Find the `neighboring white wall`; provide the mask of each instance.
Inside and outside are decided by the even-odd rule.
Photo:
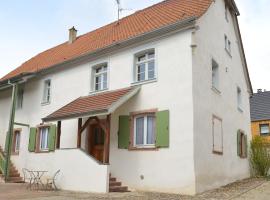
[[[101,165],[92,158],[87,155],[82,151],[78,149],[66,149],[62,150],[57,150],[53,153],[43,153],[39,154],[33,153],[29,153],[27,157],[24,161],[25,163],[24,167],[30,170],[41,170],[48,171],[48,173],[45,173],[43,178],[52,177],[57,170],[61,170],[56,182],[57,187],[63,190],[67,190],[87,192],[95,192],[106,193],[108,190],[108,182],[109,166],[105,165]]]
[[[194,106],[194,147],[196,183],[196,192],[200,192],[221,186],[237,180],[249,177],[249,168],[248,159],[240,159],[237,155],[237,130],[240,129],[244,130],[250,140],[251,136],[250,127],[250,117],[248,88],[244,76],[243,67],[238,46],[240,42],[233,27],[233,23],[232,16],[229,16],[229,24],[225,19],[225,5],[223,0],[218,0],[213,2],[210,8],[207,12],[198,22],[198,29],[195,33],[193,41],[197,46],[193,52],[193,84]],[[213,144],[212,133],[212,115],[214,114],[223,119],[223,142],[224,148],[223,155],[216,155],[212,153]],[[220,95],[211,89],[212,83],[212,57],[219,65],[219,75]],[[238,111],[237,106],[237,87],[241,87],[243,98],[243,112]],[[226,34],[232,43],[232,57],[229,56],[225,50],[224,34]]]
[[[90,91],[90,78],[91,66],[108,61],[109,79],[109,90],[129,87],[133,85],[133,74],[134,54],[146,49],[155,48],[157,72],[157,81],[142,85],[140,93],[112,115],[111,148],[111,173],[128,186],[135,189],[152,190],[163,192],[170,192],[190,194],[195,194],[195,189],[193,139],[192,64],[192,54],[190,46],[191,42],[191,31],[189,30],[150,42],[137,45],[114,53],[98,59],[98,60],[75,64],[71,67],[66,67],[65,70],[57,70],[53,73],[45,75],[41,77],[33,79],[26,83],[24,96],[23,109],[16,112],[16,122],[27,123],[31,126],[35,126],[40,123],[42,118],[53,112],[78,97],[88,95]],[[160,110],[170,110],[170,147],[167,149],[160,149],[159,151],[141,152],[130,152],[126,150],[118,150],[117,145],[118,116],[130,112],[142,110],[156,108]],[[28,163],[33,163],[33,168],[42,169],[44,165],[52,165],[52,161],[43,162],[42,157],[50,157],[50,154],[46,155],[29,153],[27,149],[29,134],[28,128],[22,130],[23,139],[21,145],[22,149],[19,156],[12,156],[12,159],[20,171],[22,167],[28,166]],[[76,147],[77,141],[77,119],[62,121],[61,148],[72,148]],[[47,78],[51,79],[52,87],[51,103],[47,105],[41,105],[43,89],[43,83]],[[9,95],[9,99],[0,97],[0,105],[5,108],[10,106],[6,103],[11,100]],[[8,124],[9,111],[5,109],[4,114],[3,124]],[[80,170],[87,173],[92,169],[80,164]],[[3,136],[8,126],[0,129]],[[84,144],[86,135],[83,133],[83,147],[86,148]],[[145,179],[140,181],[140,175],[144,175]],[[74,159],[75,165],[78,159]],[[64,157],[69,160],[68,155]]]

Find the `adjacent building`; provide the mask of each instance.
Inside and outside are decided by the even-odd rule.
[[[252,133],[253,137],[257,136],[261,136],[270,139],[270,132],[269,128],[270,122],[270,92],[260,89],[255,93],[253,94],[250,100],[251,120]]]

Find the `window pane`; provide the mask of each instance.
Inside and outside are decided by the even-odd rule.
[[[98,73],[102,71],[102,67],[97,67],[99,68],[96,68],[95,72]]]
[[[41,128],[40,137],[40,148],[41,150],[45,150],[48,149],[48,138],[49,140],[48,135],[49,128]]]
[[[155,57],[155,53],[153,52],[148,54],[148,59],[151,59]]]
[[[214,88],[219,89],[218,86],[219,88],[219,79],[218,68],[219,68],[217,63],[213,60],[212,63],[212,85]]]
[[[155,78],[155,63],[156,62],[152,61],[148,63],[148,79],[151,79]]]
[[[137,77],[138,81],[142,81],[145,80],[145,63],[138,65],[138,73]]]
[[[269,134],[269,125],[267,124],[263,124],[265,125],[260,125],[260,133],[263,134]]]
[[[136,145],[143,145],[144,143],[144,117],[139,117],[141,118],[136,118]]]
[[[154,117],[150,116],[148,116],[147,119],[147,144],[154,144],[155,142],[155,128],[154,121]]]
[[[19,151],[20,143],[20,133],[18,132],[14,133],[16,134],[15,137],[15,152],[18,152]]]
[[[144,55],[138,57],[138,62],[140,62],[146,60],[146,56]]]
[[[107,87],[107,73],[104,73],[103,76],[103,88],[101,89],[106,89]]]

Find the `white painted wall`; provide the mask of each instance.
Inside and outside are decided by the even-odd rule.
[[[155,48],[157,71],[158,76],[156,81],[142,85],[142,88],[138,95],[124,105],[112,115],[111,148],[111,168],[110,172],[126,185],[133,189],[154,190],[181,193],[194,194],[195,190],[195,186],[193,150],[193,133],[192,121],[193,115],[192,92],[192,56],[190,47],[191,39],[191,31],[185,31],[162,39],[142,44],[116,52],[94,61],[90,61],[86,63],[80,63],[71,67],[67,67],[64,71],[60,70],[29,81],[25,87],[25,91],[23,109],[16,112],[16,121],[29,124],[35,126],[40,123],[42,118],[78,97],[88,95],[90,91],[90,77],[91,67],[99,63],[108,62],[109,72],[109,90],[129,87],[133,85],[133,74],[134,54],[147,49]],[[118,116],[124,114],[131,112],[153,108],[157,108],[160,110],[170,110],[170,148],[157,151],[143,152],[130,152],[126,150],[119,150],[117,146]],[[22,136],[21,152],[19,156],[11,156],[19,171],[29,163],[33,163],[33,168],[42,169],[45,163],[50,166],[52,162],[40,162],[43,158],[51,154],[30,154],[27,149],[29,134],[29,129],[23,129]],[[61,148],[75,148],[77,143],[77,119],[73,120],[67,120],[62,122]],[[43,90],[43,81],[49,78],[51,79],[52,87],[52,96],[51,103],[47,105],[41,105],[42,94]],[[5,98],[0,98],[0,105],[4,107],[8,107],[6,102],[10,101],[10,95]],[[3,112],[3,124],[8,124],[8,111]],[[86,135],[84,132],[82,140],[83,148],[87,148],[85,144]],[[82,171],[88,173],[91,169],[81,165]],[[0,130],[2,135],[7,130],[7,126]],[[140,175],[144,175],[145,179],[140,181]],[[78,162],[79,158],[74,159],[74,163]],[[75,186],[72,190],[78,190]]]
[[[225,19],[225,5],[223,0],[218,0],[213,2],[209,10],[198,22],[199,30],[195,32],[194,42],[197,46],[193,52],[193,84],[194,106],[194,146],[196,185],[196,192],[200,192],[221,186],[237,180],[249,177],[249,170],[248,159],[240,159],[237,155],[237,130],[242,129],[251,139],[249,100],[248,87],[244,75],[238,45],[240,41],[236,36],[231,15],[229,17],[229,24]],[[219,116],[223,121],[223,140],[224,150],[223,155],[216,155],[212,153],[212,114]],[[220,88],[221,94],[217,93],[211,89],[212,85],[212,63],[212,57],[219,65]],[[243,98],[243,112],[239,112],[237,108],[237,87],[241,87]],[[232,43],[232,57],[229,56],[225,50],[224,34],[226,34]]]

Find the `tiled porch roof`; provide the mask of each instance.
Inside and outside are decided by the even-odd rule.
[[[56,121],[65,119],[69,119],[83,117],[109,114],[116,110],[120,106],[128,100],[133,96],[139,92],[140,88],[138,87],[130,87],[126,88],[107,92],[104,92],[93,95],[82,97],[79,98],[66,105],[43,119],[43,121]]]

